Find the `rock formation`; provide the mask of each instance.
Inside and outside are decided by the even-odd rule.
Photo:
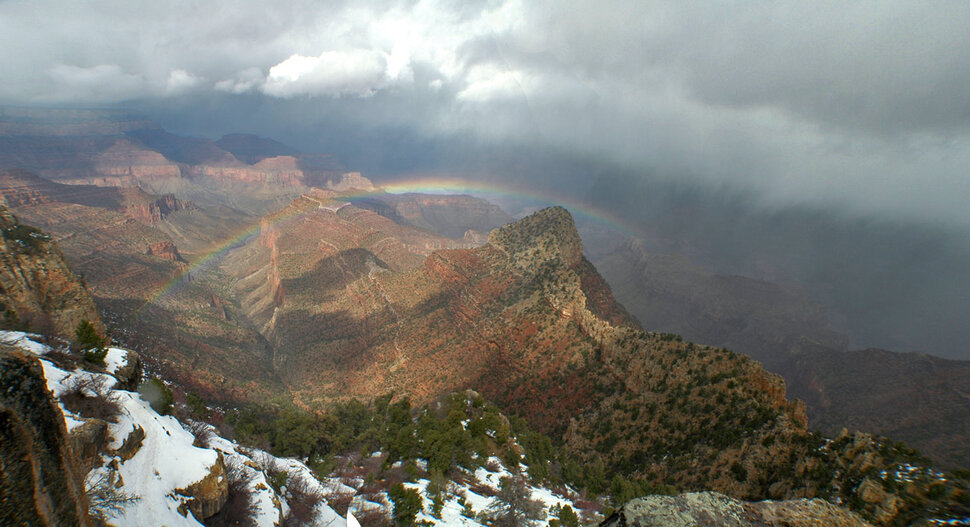
[[[57,526],[69,525],[88,526],[87,501],[74,455],[71,451],[62,413],[49,392],[42,368],[36,359],[19,352],[0,346],[0,523],[6,525]]]
[[[92,299],[81,280],[69,269],[66,261],[57,246],[46,233],[21,223],[4,208],[0,207],[0,290],[0,302],[5,323],[14,329],[32,329],[73,339],[75,329],[81,320],[89,320],[103,333],[103,327]]]
[[[148,199],[130,202],[124,206],[123,213],[127,216],[142,222],[152,224],[160,222],[172,213],[183,210],[194,209],[194,205],[182,201],[178,199],[172,194],[166,194],[155,198],[153,196]]]
[[[220,454],[206,476],[201,480],[190,485],[184,489],[177,489],[176,493],[186,496],[191,499],[185,503],[183,510],[189,510],[198,519],[208,518],[218,513],[228,499],[228,481],[226,475],[226,469],[223,456]]]
[[[185,263],[185,261],[180,254],[175,244],[169,241],[160,242],[149,244],[146,250],[145,254],[155,256],[175,262]]]
[[[844,527],[871,527],[871,525],[856,514],[819,499],[807,499],[780,501],[744,502],[714,492],[703,492],[670,496],[656,495],[635,499],[625,504],[616,512],[599,525],[603,527],[817,527],[821,526]]]
[[[970,406],[964,393],[970,382],[970,361],[956,361],[915,353],[898,353],[874,349],[848,351],[848,337],[831,330],[827,310],[801,292],[758,279],[714,274],[680,256],[651,253],[638,239],[596,259],[596,266],[616,289],[618,298],[647,328],[680,334],[689,340],[724,347],[749,355],[786,379],[790,396],[805,401],[811,427],[835,435],[842,427],[887,435],[915,446],[941,467],[960,468],[970,463],[970,432],[964,423],[970,422]]]

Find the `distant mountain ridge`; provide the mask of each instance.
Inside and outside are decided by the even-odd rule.
[[[145,118],[112,111],[0,108],[0,169],[23,169],[53,180],[75,184],[138,187],[155,194],[173,194],[180,199],[204,205],[228,205],[248,212],[265,213],[280,207],[309,187],[372,190],[373,184],[358,173],[345,172],[333,156],[305,155],[272,140],[240,135],[229,135],[221,141],[230,151],[219,146],[219,142],[206,139],[183,137],[169,132]],[[234,201],[223,194],[228,186],[236,188]],[[233,153],[239,154],[245,161],[238,159]]]
[[[748,355],[785,377],[790,396],[806,402],[810,425],[834,435],[843,427],[883,434],[909,443],[946,468],[961,468],[970,465],[970,363],[917,354],[875,350],[847,350],[848,337],[832,329],[827,310],[798,291],[760,280],[736,276],[717,275],[688,261],[684,256],[651,253],[642,241],[632,241],[596,259],[597,266],[617,291],[619,299],[648,328],[677,333],[691,340],[726,347]]]
[[[226,134],[215,142],[216,146],[231,153],[242,162],[252,165],[266,158],[285,156],[295,157],[299,155],[298,151],[279,142],[271,139],[259,137],[251,134],[236,134]]]

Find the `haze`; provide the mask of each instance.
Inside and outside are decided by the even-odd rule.
[[[306,152],[334,152],[346,166],[378,180],[430,173],[528,188],[533,194],[564,195],[612,211],[639,234],[678,241],[657,249],[682,252],[719,271],[757,276],[766,258],[833,308],[853,335],[853,343],[970,359],[970,330],[963,326],[970,307],[970,207],[970,4],[963,2],[806,2],[802,3],[576,2],[237,2],[0,1],[0,105],[118,107],[146,114],[173,132],[214,138],[235,131],[275,138]]]

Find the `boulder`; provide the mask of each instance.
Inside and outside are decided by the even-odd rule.
[[[745,502],[713,492],[701,492],[669,496],[654,495],[631,500],[603,522],[600,527],[811,527],[820,526],[871,527],[871,525],[854,513],[819,499],[753,502]]]
[[[101,464],[101,454],[105,451],[108,441],[108,423],[100,419],[86,419],[82,424],[74,428],[69,434],[69,444],[78,462],[79,474],[82,476]]]
[[[134,457],[135,455],[141,447],[146,435],[144,429],[140,426],[136,425],[122,444],[113,454],[119,456],[124,462]]]
[[[177,489],[175,493],[192,498],[178,509],[182,512],[191,511],[195,518],[200,520],[211,517],[220,511],[228,499],[228,480],[223,456],[220,452],[217,460],[210,469],[209,473],[201,480],[188,486],[184,489]]]
[[[866,477],[859,486],[857,491],[859,496],[865,503],[872,504],[877,504],[881,503],[886,499],[887,495],[881,484],[878,483],[867,477]]]

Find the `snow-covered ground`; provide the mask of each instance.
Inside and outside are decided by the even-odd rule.
[[[497,457],[490,457],[487,466],[498,467],[494,472],[484,468],[478,468],[466,484],[449,483],[446,498],[440,519],[432,516],[432,500],[426,491],[430,481],[426,479],[421,479],[414,483],[407,483],[406,487],[418,490],[424,501],[423,511],[418,515],[417,520],[423,520],[439,525],[473,527],[486,525],[477,518],[464,515],[465,509],[461,502],[467,503],[475,514],[487,511],[493,503],[493,499],[473,489],[485,487],[495,493],[499,491],[501,478],[514,476]],[[545,488],[528,485],[527,487],[531,493],[531,499],[540,501],[543,505],[546,518],[551,517],[550,510],[555,506],[561,507],[565,505],[575,508],[575,504]]]
[[[270,473],[286,472],[287,484],[321,496],[353,496],[348,511],[362,516],[377,509],[390,518],[393,506],[386,492],[366,498],[360,493],[365,481],[359,477],[325,477],[321,482],[304,463],[295,459],[278,458],[258,449],[247,448],[217,435],[213,427],[206,425],[211,433],[204,447],[193,446],[196,437],[174,416],[161,416],[137,393],[114,389],[116,381],[113,375],[77,369],[70,371],[60,368],[44,356],[52,350],[34,340],[35,336],[19,332],[0,331],[0,341],[37,355],[43,367],[49,388],[58,399],[80,380],[103,391],[120,406],[120,415],[108,425],[109,442],[100,467],[93,469],[86,479],[89,489],[99,481],[120,482],[118,489],[122,494],[137,498],[108,514],[109,523],[120,526],[141,526],[196,527],[201,525],[184,506],[191,498],[178,492],[207,477],[221,455],[226,466],[236,467],[245,473],[256,524],[260,527],[277,527],[289,511],[286,484],[277,492],[270,483]],[[484,524],[477,514],[488,510],[502,478],[513,476],[498,458],[493,457],[485,464],[493,470],[483,468],[466,474],[461,484],[449,480],[440,519],[432,516],[432,498],[427,495],[428,479],[419,479],[404,486],[417,490],[422,497],[424,507],[416,520],[444,526],[480,527]],[[348,522],[323,501],[316,506],[307,525],[315,527],[347,527]],[[574,502],[547,489],[529,485],[532,498],[543,503],[547,519],[553,507],[569,505],[578,511]],[[127,363],[127,350],[111,347],[106,358],[106,371],[112,374]],[[125,460],[117,451],[138,428],[144,431],[144,438],[134,455]],[[73,413],[60,402],[68,431],[83,425],[86,419]]]
[[[290,478],[307,479],[310,485],[321,486],[306,466],[295,460],[279,459],[261,451],[243,449],[233,442],[217,436],[211,437],[206,448],[193,446],[194,436],[174,417],[160,415],[137,393],[113,389],[116,382],[114,376],[81,370],[65,371],[44,358],[50,348],[31,339],[31,335],[20,332],[0,331],[0,341],[37,355],[43,367],[48,386],[56,398],[64,395],[77,379],[97,379],[119,405],[122,412],[108,428],[110,451],[116,451],[137,428],[144,430],[144,438],[134,455],[126,460],[119,455],[103,454],[103,465],[92,470],[86,479],[89,487],[99,481],[122,482],[117,490],[126,495],[137,498],[109,514],[109,521],[117,526],[148,527],[198,527],[202,525],[188,512],[184,514],[178,509],[191,499],[179,493],[179,489],[184,489],[206,477],[221,454],[227,464],[237,464],[248,473],[256,512],[255,519],[260,527],[278,526],[286,510],[286,500],[277,494],[268,483],[261,466],[285,467]],[[346,523],[328,506],[320,504],[311,525],[345,527]],[[110,347],[106,362],[106,371],[113,372],[126,363],[127,350]],[[86,420],[60,404],[69,431],[81,426]]]

